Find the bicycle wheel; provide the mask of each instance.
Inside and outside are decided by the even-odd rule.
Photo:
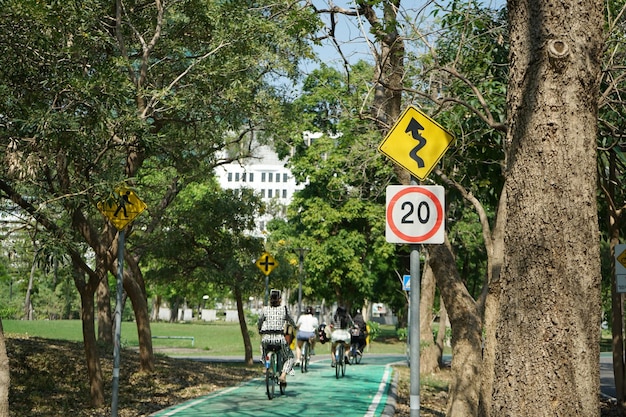
[[[338,379],[341,372],[341,364],[343,361],[343,356],[341,355],[341,351],[343,346],[341,344],[336,347],[335,352],[335,365],[336,379]]]
[[[300,366],[301,368],[301,372],[304,373],[308,371],[309,357],[309,345],[308,341],[304,341],[302,346],[301,357],[301,362]]]
[[[362,353],[358,350],[359,344],[357,343],[355,344],[353,344],[351,349],[352,353],[352,364],[359,364],[361,361],[362,357]]]
[[[361,364],[360,363],[362,359],[362,354],[357,348],[355,356],[355,360],[357,364]]]
[[[284,359],[281,352],[277,353],[279,357],[276,364],[276,381],[279,385],[280,394],[283,395],[285,394],[286,384],[287,383],[282,383],[278,382],[278,376],[278,375],[282,373],[282,371],[284,363]]]
[[[341,375],[342,377],[345,376],[346,365],[345,354],[345,348],[343,344],[341,344],[340,347],[340,353],[341,363],[340,361]]]
[[[269,352],[269,361],[266,357],[266,387],[268,399],[272,400],[274,397],[275,380],[276,366],[276,357],[273,352]]]

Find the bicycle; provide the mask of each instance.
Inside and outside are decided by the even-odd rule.
[[[308,372],[308,368],[310,360],[311,353],[310,352],[310,344],[309,340],[304,340],[302,345],[301,352],[301,361],[300,366],[302,374],[303,373]]]
[[[350,363],[354,365],[355,364],[359,364],[361,361],[362,357],[362,353],[359,349],[359,342],[354,340],[351,344],[349,353]]]
[[[269,401],[275,397],[275,387],[278,383],[281,395],[285,395],[286,384],[279,382],[279,378],[284,362],[281,352],[283,347],[279,344],[271,344],[266,346],[265,354],[264,355],[266,372],[265,373],[266,390]]]
[[[345,372],[347,360],[346,359],[344,341],[337,341],[337,345],[335,353],[335,365],[336,379],[339,379],[340,373],[342,377],[345,376]]]

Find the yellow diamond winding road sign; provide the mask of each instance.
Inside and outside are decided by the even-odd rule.
[[[102,213],[118,230],[122,230],[140,214],[147,208],[146,204],[140,200],[133,190],[125,187],[119,187],[107,199],[102,201],[97,204],[98,208]]]
[[[447,150],[454,139],[453,135],[428,116],[413,106],[409,106],[403,113],[379,146],[378,150],[421,180],[425,180]]]
[[[272,272],[272,270],[278,266],[278,262],[268,252],[264,252],[261,256],[256,262],[256,266],[267,276]]]

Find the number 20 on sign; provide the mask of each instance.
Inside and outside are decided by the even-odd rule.
[[[386,188],[386,241],[390,243],[431,244],[440,244],[444,242],[444,233],[445,229],[444,214],[445,191],[442,186],[401,186],[393,185]]]

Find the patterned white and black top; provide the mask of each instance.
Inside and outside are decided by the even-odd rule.
[[[285,325],[288,324],[295,327],[295,321],[291,316],[287,307],[288,306],[279,306],[275,307],[269,306],[264,306],[261,312],[258,323],[259,332],[263,335],[283,335]]]

